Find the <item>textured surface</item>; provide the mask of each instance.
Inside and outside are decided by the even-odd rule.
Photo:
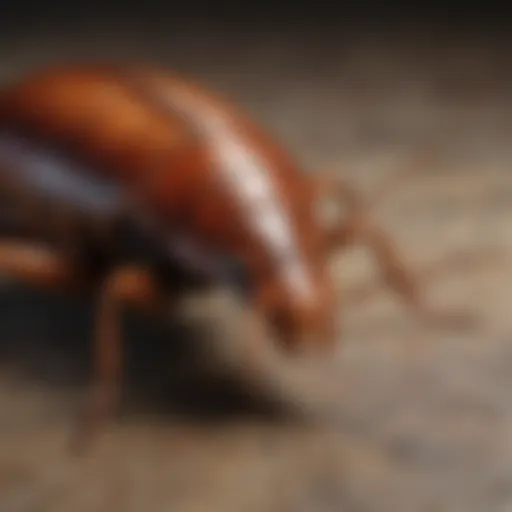
[[[364,292],[375,271],[370,259],[359,249],[334,262],[333,273],[347,295],[343,305],[344,339],[332,362],[290,369],[285,382],[307,403],[310,421],[281,418],[270,403],[241,394],[237,382],[220,383],[193,369],[197,360],[148,333],[145,325],[130,325],[130,395],[124,416],[103,435],[94,451],[82,460],[66,459],[62,449],[84,388],[90,312],[80,306],[8,288],[0,297],[0,512],[92,510],[259,511],[507,511],[512,507],[512,323],[510,317],[512,194],[511,156],[512,105],[507,67],[510,54],[496,46],[419,38],[409,44],[357,41],[324,54],[317,47],[267,40],[266,46],[249,39],[232,46],[193,40],[193,35],[167,42],[155,35],[140,46],[136,39],[82,41],[64,46],[47,38],[45,45],[23,40],[16,42],[17,56],[4,76],[58,56],[103,54],[148,57],[187,70],[230,93],[276,131],[309,168],[334,167],[370,194],[421,146],[434,142],[438,154],[375,210],[422,276],[431,300],[441,305],[469,307],[479,312],[481,323],[469,332],[452,332],[422,325],[377,285]],[[177,403],[214,411],[205,420],[197,415],[178,415]],[[176,327],[175,340],[185,335]]]

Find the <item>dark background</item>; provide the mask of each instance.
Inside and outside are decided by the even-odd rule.
[[[458,2],[454,0],[447,2],[405,2],[372,0],[344,2],[327,1],[317,2],[225,2],[192,1],[188,2],[162,2],[158,0],[151,0],[144,2],[116,2],[86,1],[66,3],[54,0],[48,2],[24,0],[11,3],[2,7],[2,30],[17,31],[51,28],[69,29],[84,26],[116,26],[128,24],[138,28],[147,27],[166,27],[170,30],[186,29],[186,25],[199,23],[213,25],[236,26],[242,24],[246,27],[256,26],[262,30],[270,28],[286,29],[301,26],[320,28],[328,26],[333,29],[361,29],[388,26],[436,26],[448,25],[452,28],[493,29],[506,26],[510,16],[510,8],[506,2]]]

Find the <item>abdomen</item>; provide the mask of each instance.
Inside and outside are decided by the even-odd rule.
[[[158,221],[162,230],[158,232],[164,252],[173,250],[166,245],[176,233],[185,236],[202,251],[217,247],[224,248],[230,240],[243,241],[240,232],[234,233],[230,226],[237,229],[236,214],[211,171],[202,140],[190,128],[184,119],[160,108],[130,86],[123,77],[106,68],[70,67],[43,71],[3,89],[0,106],[0,178],[12,180],[25,197],[31,196],[44,214],[46,205],[56,206],[91,223],[106,222],[133,201],[133,208]],[[0,211],[0,221],[8,222],[9,211]]]

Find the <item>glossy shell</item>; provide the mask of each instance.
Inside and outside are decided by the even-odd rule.
[[[313,210],[314,190],[306,174],[301,172],[285,150],[245,115],[225,100],[177,76],[146,68],[81,65],[45,69],[3,89],[0,106],[1,125],[0,158],[16,161],[23,170],[16,175],[41,195],[86,210],[89,215],[105,216],[124,208],[136,213],[173,251],[182,250],[185,259],[203,258],[205,267],[218,254],[226,254],[243,263],[255,284],[257,294],[267,297],[267,310],[281,308],[284,315],[294,310],[304,319],[324,308],[330,292],[325,276],[322,234]],[[37,165],[24,163],[18,158],[26,154],[36,155]],[[43,148],[34,152],[17,149],[27,144]]]

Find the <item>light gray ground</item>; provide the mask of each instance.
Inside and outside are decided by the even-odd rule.
[[[510,307],[512,280],[512,176],[510,51],[473,39],[472,43],[422,37],[406,42],[363,39],[325,49],[306,41],[293,43],[268,37],[265,44],[248,36],[234,44],[186,36],[107,39],[99,33],[95,39],[72,42],[17,40],[1,55],[6,77],[60,55],[131,55],[178,67],[231,94],[283,138],[307,169],[334,168],[369,194],[426,145],[434,149],[419,158],[417,171],[374,212],[404,250],[434,304],[470,308],[479,313],[482,322],[469,332],[444,330],[421,324],[378,284],[361,294],[376,272],[366,252],[356,249],[333,263],[333,275],[345,297],[343,305],[344,336],[337,353],[323,367],[307,365],[289,372],[286,383],[308,405],[309,421],[275,419],[269,412],[210,421],[167,413],[163,404],[141,406],[161,384],[155,374],[171,371],[171,403],[201,372],[191,377],[181,358],[168,362],[141,356],[159,345],[143,332],[131,342],[133,374],[144,374],[144,385],[130,387],[127,411],[84,459],[68,459],[62,450],[84,391],[89,316],[72,304],[50,303],[55,299],[8,289],[1,296],[0,425],[0,512],[123,511],[245,511],[503,512],[512,510],[512,319]],[[207,403],[222,401],[236,383],[228,383],[227,389],[202,399]],[[448,262],[436,273],[435,262]],[[197,400],[186,392],[182,402]],[[229,399],[240,404],[245,396]],[[144,398],[136,402],[137,389]]]

